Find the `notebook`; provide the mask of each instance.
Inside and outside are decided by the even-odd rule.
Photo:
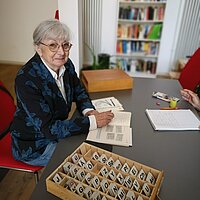
[[[189,109],[169,110],[160,110],[146,109],[146,113],[152,125],[155,130],[200,130],[200,121],[198,117]]]

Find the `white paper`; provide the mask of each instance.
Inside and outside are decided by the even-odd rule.
[[[147,109],[146,112],[149,119],[151,123],[155,130],[200,130],[200,122],[199,120],[190,109],[170,110],[151,110]]]
[[[113,112],[114,116],[113,120],[108,124],[110,125],[118,125],[129,126],[130,128],[131,116],[131,112],[114,112],[116,111]]]
[[[114,111],[116,110],[121,111],[119,110],[124,110],[121,103],[115,98],[113,97],[106,97],[108,98],[104,98],[93,100],[92,99],[92,103],[97,111],[101,112],[110,110]]]
[[[94,141],[94,142],[110,144],[114,145],[127,146],[132,146],[132,130],[130,127],[131,113],[129,112],[117,112],[115,113],[114,114],[114,118],[110,124],[106,126],[89,132],[86,140]]]

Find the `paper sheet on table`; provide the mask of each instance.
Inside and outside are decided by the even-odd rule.
[[[92,103],[97,111],[101,112],[110,110],[114,111],[118,110],[116,111],[124,110],[121,103],[114,97],[106,97],[108,98],[104,98],[93,100],[92,99]]]
[[[200,121],[198,117],[189,109],[171,110],[156,110],[146,109],[146,113],[151,123],[155,130],[200,130]]]

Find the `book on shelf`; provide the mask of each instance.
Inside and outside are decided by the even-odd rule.
[[[147,20],[153,20],[154,16],[154,8],[152,7],[147,7],[147,14],[148,12],[147,16]]]
[[[198,117],[189,109],[185,109],[169,110],[160,110],[146,109],[146,113],[148,117],[150,122],[155,130],[163,130],[161,131],[170,130],[200,130],[200,121]]]
[[[119,40],[121,41],[117,41],[116,49],[117,53],[121,53],[129,55],[129,54],[136,53],[141,53],[141,56],[143,53],[143,56],[147,54],[148,55],[153,55],[157,56],[158,54],[159,46],[159,42],[155,42],[149,41],[148,42],[142,41],[135,41]]]
[[[162,28],[162,24],[154,24],[149,32],[148,31],[147,38],[150,39],[160,39],[161,35]]]
[[[131,73],[138,72],[145,72],[151,74],[155,74],[156,72],[157,62],[152,60],[148,60],[128,58],[118,58],[120,59],[116,59],[117,66],[123,70],[127,72],[133,72]]]
[[[158,20],[163,20],[164,18],[164,14],[165,10],[164,7],[159,7],[157,17]]]
[[[157,40],[160,39],[161,35],[162,28],[162,24],[160,23],[156,23],[158,24],[134,24],[130,25],[124,24],[118,24],[118,31],[117,29],[118,34],[118,38],[120,39],[127,38],[127,40],[130,39],[138,39],[142,40],[147,39]]]
[[[135,20],[140,21],[149,20],[147,21],[159,20],[163,20],[164,16],[165,9],[164,6],[152,7],[153,6],[137,7],[128,5],[127,7],[120,7],[119,10],[119,19]]]

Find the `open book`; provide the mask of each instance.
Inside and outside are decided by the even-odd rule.
[[[194,114],[190,109],[170,110],[156,110],[146,109],[146,113],[152,125],[155,130],[200,130],[200,121]]]
[[[131,116],[131,112],[114,112],[114,117],[112,121],[106,126],[89,132],[86,140],[102,143],[114,145],[127,146],[132,146],[132,130],[130,127]]]

